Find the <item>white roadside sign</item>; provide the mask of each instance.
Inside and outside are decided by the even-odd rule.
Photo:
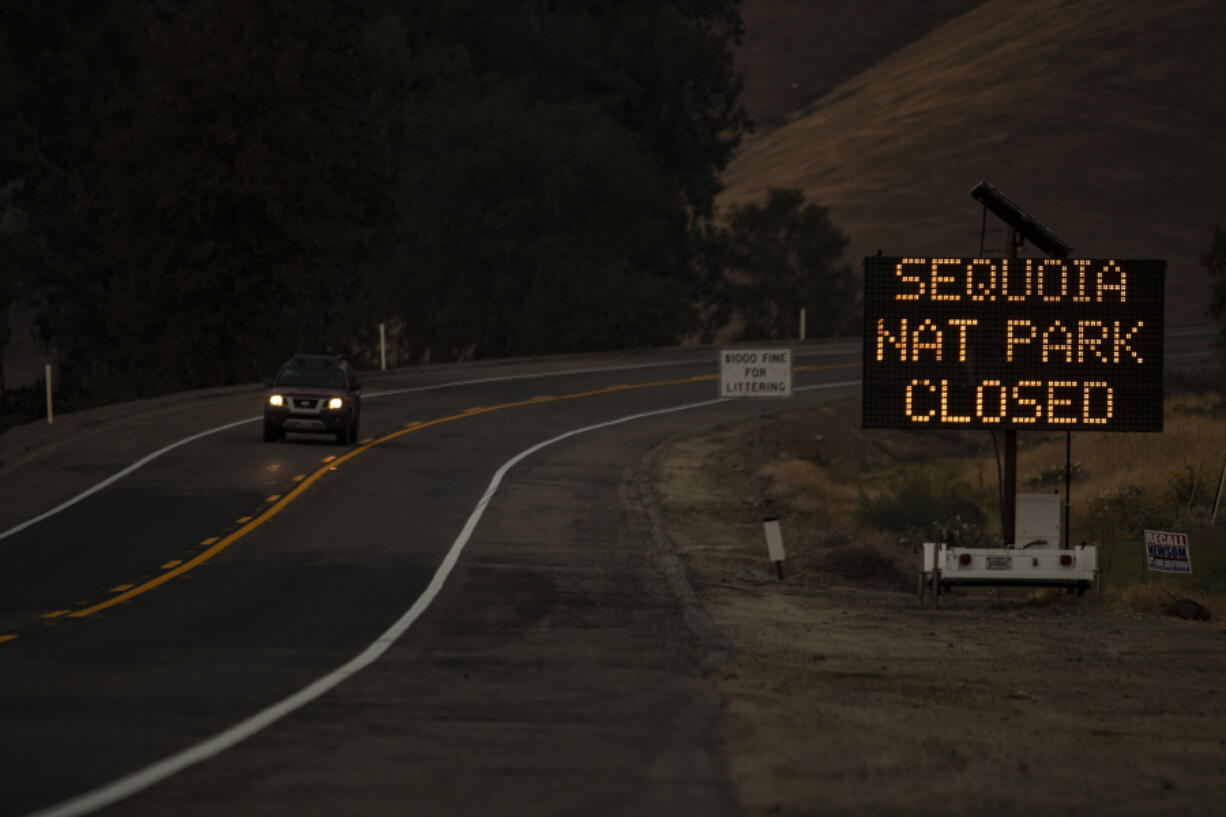
[[[1188,535],[1185,533],[1145,530],[1144,534],[1149,570],[1165,572],[1191,573]]]
[[[733,348],[720,350],[720,398],[789,398],[793,396],[793,357],[791,348],[768,348],[756,349]]]

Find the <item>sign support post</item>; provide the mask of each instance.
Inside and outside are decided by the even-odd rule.
[[[729,348],[720,351],[720,373],[719,396],[726,399],[743,398],[755,399],[753,444],[754,474],[754,507],[761,504],[759,473],[760,469],[760,398],[789,398],[793,396],[793,356],[791,348],[765,348],[751,349]]]
[[[760,472],[760,403],[755,400],[754,435],[754,503],[755,507],[760,505],[759,476]]]
[[[1007,428],[1004,432],[1004,477],[1003,506],[1001,510],[1002,520],[1002,536],[1003,542],[1006,546],[1015,544],[1016,521],[1017,463],[1017,430]]]
[[[1006,428],[1004,434],[1005,452],[1003,506],[1001,510],[1002,524],[1002,541],[1006,546],[1016,544],[1016,508],[1017,440],[1017,431],[1013,428]],[[1010,227],[1010,259],[1017,259],[1021,238],[1016,228]]]
[[[1066,435],[1066,457],[1065,480],[1064,511],[1064,548],[1069,550],[1072,546],[1072,541],[1070,525],[1071,497],[1071,430]]]

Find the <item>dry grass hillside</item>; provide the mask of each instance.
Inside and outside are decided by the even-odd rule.
[[[804,95],[784,98],[778,82],[753,73],[768,70],[813,76],[812,88],[821,93],[823,80],[840,82],[784,125],[751,135],[726,173],[723,205],[761,199],[771,187],[799,187],[810,200],[830,207],[834,221],[853,241],[845,257],[856,267],[866,254],[972,254],[979,249],[981,209],[968,193],[979,180],[990,181],[1068,241],[1082,256],[1159,257],[1168,259],[1168,320],[1203,321],[1207,282],[1197,260],[1209,241],[1209,224],[1226,225],[1226,107],[1221,104],[1226,71],[1226,4],[1212,0],[990,0],[957,15],[964,3],[936,3],[926,19],[899,25],[893,12],[881,14],[880,30],[850,13],[799,13],[799,0],[745,0],[747,35],[740,59],[747,72],[747,107],[782,118]],[[946,13],[954,16],[906,45],[905,28],[939,23]],[[1003,235],[989,233],[986,252],[1002,252]],[[773,52],[760,38],[779,32]],[[779,98],[754,101],[763,88]]]
[[[981,4],[984,0],[929,0],[920,4],[910,0],[875,0],[870,5],[858,0],[745,0],[741,8],[747,34],[737,54],[738,67],[745,76],[744,104],[761,132],[787,123],[791,117],[841,83],[882,60],[884,56],[917,39],[951,19]]]

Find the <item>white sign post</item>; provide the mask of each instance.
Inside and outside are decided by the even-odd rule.
[[[385,372],[387,367],[386,362],[386,338],[385,323],[381,322],[379,326],[380,363],[380,370]]]
[[[730,348],[721,350],[719,392],[721,398],[791,398],[793,394],[793,357],[791,348]],[[759,425],[760,409],[755,403],[754,446],[754,506],[759,505],[759,468],[760,464]]]
[[[764,530],[767,542],[769,556],[776,566],[778,578],[783,581],[783,562],[785,558],[785,554],[780,527],[779,519],[775,517],[764,518]]]
[[[45,381],[46,403],[46,420],[47,424],[53,424],[53,411],[52,366],[48,362],[45,366]]]

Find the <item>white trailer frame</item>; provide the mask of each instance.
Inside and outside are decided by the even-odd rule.
[[[1082,546],[1071,549],[1044,547],[971,548],[950,546],[943,543],[924,542],[923,547],[923,565],[919,575],[919,600],[922,605],[926,589],[931,591],[938,606],[940,595],[954,585],[973,586],[997,586],[1066,587],[1080,594],[1097,585],[1099,578],[1097,549],[1093,546]]]

